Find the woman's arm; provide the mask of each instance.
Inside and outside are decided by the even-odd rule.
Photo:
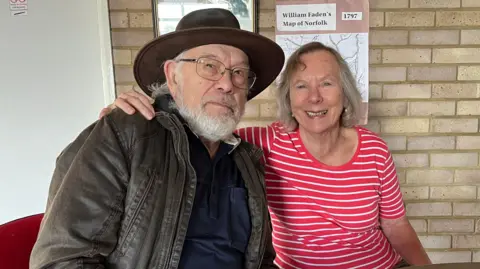
[[[385,159],[383,167],[379,168],[380,182],[381,180],[380,191],[380,200],[379,204],[380,214],[380,225],[385,235],[394,249],[402,256],[405,261],[411,265],[422,265],[431,264],[430,260],[419,240],[413,228],[407,219],[401,191],[395,167],[392,156],[386,147],[385,149]]]
[[[389,241],[393,247],[405,260],[405,261],[411,265],[423,265],[432,264],[428,256],[420,242],[413,228],[406,217],[406,215],[398,219],[381,219],[380,224],[383,231]]]

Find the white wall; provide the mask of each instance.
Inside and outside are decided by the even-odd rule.
[[[0,4],[0,190],[0,224],[27,215],[44,212],[47,195],[55,160],[59,152],[83,130],[87,125],[96,120],[101,108],[113,101],[114,93],[107,0],[30,0],[28,4],[28,16],[11,17],[9,0],[3,0]]]

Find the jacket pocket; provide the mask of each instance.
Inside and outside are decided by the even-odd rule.
[[[232,233],[231,232],[232,239],[231,243],[233,247],[243,253],[245,253],[247,248],[251,232],[251,222],[247,199],[247,191],[243,188],[230,188],[230,198],[231,204],[230,213]]]
[[[124,206],[125,210],[122,222],[122,228],[119,235],[119,243],[117,248],[119,256],[123,256],[131,246],[132,239],[136,238],[139,225],[146,224],[145,216],[149,213],[145,212],[150,209],[148,205],[152,190],[154,185],[158,179],[158,176],[155,169],[143,167],[139,167],[136,172],[137,173],[132,174],[131,180],[127,192],[127,198]]]

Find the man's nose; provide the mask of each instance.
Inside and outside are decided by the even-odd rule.
[[[219,90],[221,90],[226,93],[233,93],[234,88],[231,71],[226,69],[223,73],[223,75],[220,80],[217,81],[217,85]]]

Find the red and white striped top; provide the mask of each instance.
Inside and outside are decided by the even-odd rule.
[[[392,219],[404,216],[405,211],[394,164],[385,142],[377,135],[362,127],[356,127],[359,141],[354,157],[348,163],[341,166],[328,166],[317,161],[304,147],[298,131],[286,132],[278,122],[266,127],[250,127],[237,130],[237,134],[245,140],[262,148],[265,154],[265,175],[268,202],[273,224],[273,242],[277,255],[275,262],[280,268],[383,268],[391,268],[402,259],[395,251],[379,228],[379,218]]]

